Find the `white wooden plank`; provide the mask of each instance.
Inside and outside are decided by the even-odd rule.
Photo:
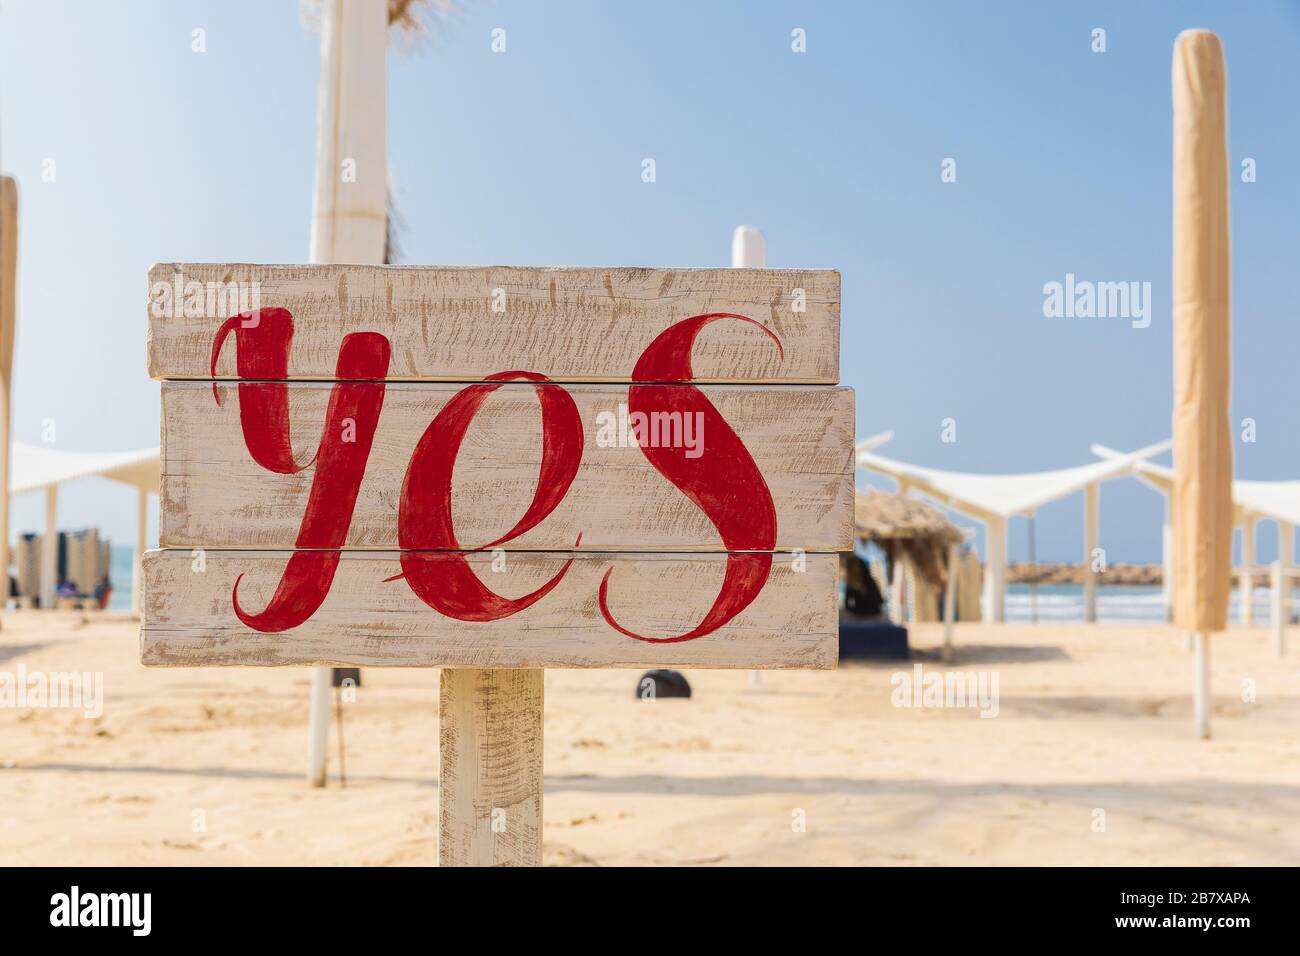
[[[531,593],[558,573],[570,557],[573,563],[554,589],[526,609],[497,621],[469,622],[444,616],[422,601],[404,580],[384,581],[403,572],[396,553],[344,552],[325,600],[306,622],[280,633],[261,633],[243,624],[234,613],[231,594],[238,577],[240,606],[259,613],[271,600],[290,554],[277,552],[179,551],[148,551],[143,562],[146,588],[141,640],[143,663],[162,666],[293,665],[520,667],[596,667],[831,668],[838,655],[837,556],[833,554],[775,554],[764,585],[751,602],[725,625],[700,638],[674,643],[649,643],[620,634],[604,619],[597,597],[608,570],[607,607],[620,626],[644,637],[664,638],[688,633],[703,620],[720,592],[728,555],[622,554],[507,552],[495,571],[491,552],[467,555],[476,576],[494,592],[510,599]]]
[[[289,309],[295,322],[288,378],[333,379],[341,339],[350,332],[369,331],[386,335],[392,347],[389,380],[476,380],[504,370],[524,369],[569,381],[627,381],[642,351],[659,333],[685,318],[708,313],[738,313],[759,323],[779,338],[783,356],[768,336],[744,321],[717,321],[702,329],[693,352],[696,382],[836,383],[839,379],[839,273],[828,270],[790,270],[474,267],[470,268],[333,265],[155,264],[149,271],[149,372],[156,379],[207,379],[214,337],[224,320],[251,307]],[[223,348],[216,369],[219,377],[238,378],[232,342]]]
[[[296,474],[275,474],[252,460],[243,436],[237,384],[218,384],[219,406],[208,383],[164,383],[160,542],[163,547],[294,548],[317,469],[315,464]],[[811,386],[765,387],[726,385],[699,389],[748,449],[775,504],[778,549],[847,550],[852,542],[854,407],[851,389]],[[583,550],[726,550],[718,531],[702,510],[652,465],[631,434],[626,445],[610,444],[602,430],[627,407],[629,388],[611,385],[569,385],[583,433],[582,463],[566,495],[548,518],[504,546],[516,550],[572,548],[580,535]],[[525,514],[537,488],[542,449],[540,408],[535,390],[526,383],[505,383],[488,396],[467,430],[453,473],[451,507],[458,544],[469,549],[500,539]],[[464,386],[431,384],[385,386],[382,409],[346,540],[345,547],[397,549],[399,501],[411,456],[430,422]],[[286,386],[295,459],[309,462],[320,440],[332,385],[300,383]],[[720,472],[728,457],[717,432],[701,426],[690,431],[701,462]],[[738,508],[752,505],[756,492],[735,488]]]
[[[444,668],[440,674],[439,862],[441,866],[539,866],[541,862],[543,789],[543,729],[544,671],[537,668],[514,669]]]

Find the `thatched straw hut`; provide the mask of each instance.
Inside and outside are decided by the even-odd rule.
[[[936,508],[918,499],[869,489],[856,492],[855,511],[855,533],[858,539],[875,543],[887,554],[891,566],[900,560],[910,564],[915,572],[938,590],[945,585],[947,577],[947,557],[950,546],[964,541],[962,532]]]

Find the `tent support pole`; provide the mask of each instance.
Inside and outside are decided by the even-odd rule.
[[[1256,560],[1255,538],[1256,518],[1252,515],[1245,515],[1242,525],[1242,547],[1240,585],[1241,615],[1241,623],[1248,627],[1254,625],[1254,611],[1253,600],[1254,586],[1253,573]]]
[[[141,616],[142,608],[142,557],[146,546],[149,492],[141,487],[138,492],[137,534],[132,583],[132,614],[137,617]]]
[[[1007,544],[1006,539],[1007,519],[1002,516],[989,516],[986,526],[986,552],[984,622],[1005,622],[1006,592],[1006,560]]]
[[[1098,483],[1093,482],[1086,485],[1084,491],[1084,564],[1083,573],[1085,622],[1094,623],[1097,618],[1097,575],[1094,569],[1094,552],[1098,546],[1099,517],[1098,513],[1099,497]]]
[[[1286,598],[1289,587],[1283,560],[1278,558],[1271,566],[1271,590],[1273,641],[1273,649],[1276,656],[1284,655],[1285,645],[1285,629],[1289,602]]]
[[[960,544],[952,543],[949,548],[947,574],[943,609],[944,631],[944,640],[942,656],[945,663],[951,663],[953,652],[953,629],[955,620],[957,583],[960,569]]]

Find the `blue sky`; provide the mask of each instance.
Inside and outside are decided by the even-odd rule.
[[[1300,410],[1293,398],[1300,181],[1292,170],[1300,149],[1300,6],[1293,2],[885,3],[664,2],[474,2],[416,44],[399,44],[389,58],[389,164],[402,220],[403,263],[727,266],[731,229],[744,222],[765,231],[769,266],[838,268],[843,274],[842,380],[857,389],[859,435],[892,428],[898,437],[881,452],[935,467],[979,471],[1050,469],[1088,461],[1090,442],[1137,448],[1170,433],[1170,55],[1179,30],[1206,26],[1222,36],[1228,65],[1230,169],[1253,157],[1259,180],[1233,184],[1234,419],[1255,418],[1258,441],[1236,444],[1239,477],[1300,478]],[[145,375],[145,271],[153,260],[305,262],[312,194],[319,39],[292,0],[74,2],[6,0],[0,8],[0,167],[21,183],[21,273],[14,407],[15,438],[39,442],[43,419],[55,419],[58,447],[81,450],[145,447],[158,441],[158,386]],[[1152,282],[1153,322],[1143,330],[1121,319],[1044,319],[1042,286],[1069,273],[1092,280]],[[1160,498],[1131,481],[1102,487],[1102,542],[1112,560],[1158,560]],[[134,540],[134,494],[93,480],[64,491],[61,524],[99,524],[123,544]],[[1037,524],[1039,558],[1076,561],[1082,549],[1079,496],[1041,510]],[[39,495],[15,501],[14,531],[39,529],[43,513]],[[1026,557],[1026,526],[1012,524],[1011,558]],[[1262,527],[1259,557],[1272,559],[1274,531]],[[640,181],[642,158],[656,159],[657,183]],[[491,53],[490,32],[506,29],[507,53]],[[957,160],[957,182],[940,182],[943,158]],[[807,53],[790,52],[793,28],[806,30]],[[1106,29],[1106,53],[1090,51],[1093,28]],[[957,420],[957,442],[940,441],[943,419]],[[193,29],[206,30],[206,53],[191,52]],[[55,160],[55,182],[41,181],[45,160]]]

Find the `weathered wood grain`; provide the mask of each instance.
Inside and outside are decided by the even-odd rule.
[[[541,862],[543,789],[543,725],[544,673],[542,669],[443,668],[440,673],[439,865],[444,866],[539,866]]]
[[[255,289],[258,308],[286,307],[295,318],[289,378],[333,379],[340,342],[347,332],[370,331],[387,335],[392,347],[390,380],[475,380],[503,370],[525,369],[565,381],[627,381],[642,351],[663,330],[686,317],[713,312],[739,313],[762,324],[781,340],[783,359],[769,337],[745,322],[719,321],[702,330],[693,353],[696,382],[836,383],[839,378],[840,279],[837,271],[813,270],[474,267],[470,268],[331,265],[156,264],[150,269],[148,366],[151,377],[163,379],[207,379],[214,334],[225,319],[247,308]],[[236,378],[233,347],[226,345],[217,364],[218,377]],[[244,299],[226,294],[231,283],[243,283]]]
[[[571,556],[574,562],[553,590],[526,610],[494,622],[466,622],[445,617],[421,601],[404,580],[383,581],[402,572],[397,554],[389,552],[344,552],[325,602],[305,624],[281,633],[259,633],[237,620],[230,596],[238,576],[241,606],[257,613],[269,602],[290,554],[283,552],[173,551],[148,551],[143,562],[145,594],[140,653],[144,664],[166,666],[286,665],[504,667],[612,667],[831,668],[838,656],[837,556],[833,554],[775,554],[766,584],[750,605],[717,631],[694,640],[656,645],[621,635],[604,620],[597,603],[601,580],[609,568],[608,605],[619,625],[647,637],[671,637],[688,632],[702,620],[719,592],[726,555],[549,553],[508,552],[502,570],[494,571],[490,552],[468,555],[477,576],[495,592],[511,599],[529,593],[556,574]]]
[[[164,383],[160,542],[163,547],[293,548],[316,470],[314,465],[295,475],[273,474],[251,459],[241,429],[237,384],[217,385],[223,404],[217,406],[210,383]],[[776,506],[779,549],[846,550],[852,545],[854,394],[846,388],[721,386],[700,389],[743,441],[765,479]],[[582,462],[565,498],[541,524],[505,545],[512,550],[572,549],[580,533],[583,550],[724,550],[719,534],[703,511],[652,466],[639,446],[601,447],[599,416],[627,403],[627,388],[610,385],[568,385],[585,432]],[[526,512],[535,492],[541,459],[540,410],[535,391],[525,383],[505,383],[487,398],[465,436],[453,475],[452,514],[458,542],[469,549],[499,539]],[[410,456],[430,421],[463,385],[389,384],[346,543],[346,547],[397,549],[397,509]],[[296,460],[309,461],[321,436],[331,385],[300,383],[287,386]],[[700,437],[701,460],[710,463],[710,431]]]

